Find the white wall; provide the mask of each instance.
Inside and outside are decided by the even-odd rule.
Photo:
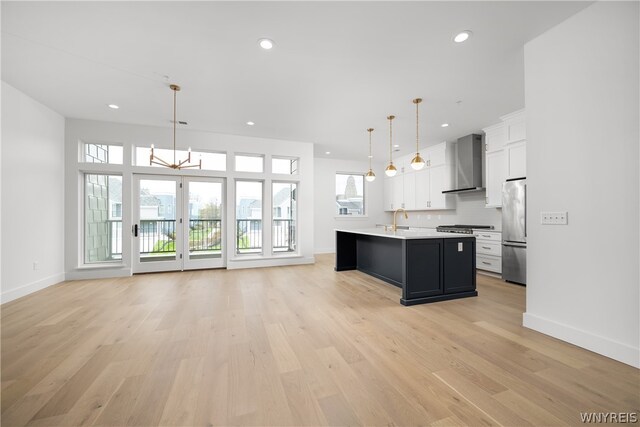
[[[2,196],[1,233],[1,299],[3,303],[23,296],[64,280],[64,118],[6,83],[2,81],[2,127],[1,192]]]
[[[374,165],[374,171],[378,171],[375,181],[369,183],[365,181],[365,208],[366,216],[362,218],[339,217],[336,213],[336,189],[335,176],[337,172],[348,173],[365,173],[369,167],[367,160],[357,161],[326,158],[315,158],[314,177],[315,218],[314,228],[315,242],[314,253],[321,253],[335,252],[335,228],[366,228],[385,221],[385,215],[383,211],[383,180],[382,176],[384,168],[380,165]]]
[[[525,45],[525,80],[528,144],[527,149],[529,233],[527,292],[527,309],[523,325],[640,368],[639,217],[639,4],[635,2],[597,2]],[[539,224],[540,211],[568,211],[569,226],[543,226]]]
[[[177,136],[177,149],[186,149],[189,145],[194,150],[222,151],[227,152],[227,172],[197,170],[175,171],[171,169],[143,166],[132,166],[132,154],[135,146],[149,147],[152,143],[159,148],[171,148],[172,142],[171,128],[135,125],[76,119],[66,119],[66,214],[65,218],[67,243],[65,260],[67,277],[74,279],[123,276],[132,274],[132,251],[131,220],[133,211],[132,198],[133,174],[138,173],[172,175],[185,175],[226,178],[227,218],[235,218],[234,179],[239,178],[264,180],[265,186],[263,205],[265,214],[264,219],[269,219],[271,209],[270,184],[272,180],[299,181],[298,226],[297,232],[299,253],[295,256],[236,257],[231,250],[227,251],[226,264],[228,269],[309,263],[313,262],[314,220],[314,177],[313,144],[309,143],[230,135],[191,130],[179,130]],[[114,267],[82,265],[82,204],[80,199],[82,172],[110,171],[123,177],[123,263]],[[79,151],[83,141],[122,145],[124,149],[124,165],[111,165],[79,163]],[[265,155],[265,173],[257,174],[233,172],[233,153],[253,153]],[[299,174],[289,177],[270,173],[272,155],[299,157]],[[234,223],[228,221],[226,248],[232,248],[234,241]],[[269,244],[265,236],[264,247]],[[264,235],[270,234],[270,227]]]

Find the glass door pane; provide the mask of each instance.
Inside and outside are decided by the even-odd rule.
[[[186,205],[185,210],[187,220],[185,226],[184,235],[188,237],[184,251],[187,255],[183,269],[223,267],[223,237],[224,233],[223,220],[224,211],[223,196],[223,181],[219,180],[203,178],[185,178],[184,192]]]
[[[182,231],[177,222],[181,221],[179,184],[181,179],[177,177],[136,177],[137,189],[136,212],[137,216],[134,220],[134,227],[137,227],[137,237],[134,237],[136,244],[136,272],[182,270],[181,247]]]

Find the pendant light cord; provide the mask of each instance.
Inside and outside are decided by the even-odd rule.
[[[414,103],[416,104],[416,153],[418,156],[419,152],[419,135],[418,137],[419,127],[418,123],[419,117],[418,111],[419,107],[419,102]]]
[[[372,147],[371,136],[373,129],[368,129],[369,135],[369,156],[370,172],[372,169]]]
[[[173,89],[174,93],[173,100],[173,159],[174,157],[173,163],[176,164],[176,96],[177,92],[176,89]]]
[[[392,162],[392,124],[393,116],[389,116],[389,120],[390,126],[389,125],[390,135],[390,142],[389,146],[390,160],[390,165]]]

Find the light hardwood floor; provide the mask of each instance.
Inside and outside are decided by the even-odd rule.
[[[66,282],[2,306],[2,360],[1,393],[2,425],[140,425],[439,425],[580,425],[580,411],[628,412],[640,409],[639,370],[521,327],[525,288],[478,275],[478,297],[410,307],[399,305],[400,290],[359,272],[333,272],[333,255],[320,255],[315,265],[232,271],[219,270],[141,275],[130,278]]]

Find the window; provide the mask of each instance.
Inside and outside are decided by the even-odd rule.
[[[235,155],[235,171],[240,172],[247,172],[262,173],[264,170],[264,157],[260,155]]]
[[[260,181],[236,181],[236,254],[257,253],[262,253],[262,211],[263,183]]]
[[[191,156],[192,164],[196,164],[202,160],[202,170],[226,171],[226,153],[212,152],[206,152],[192,151]],[[136,166],[143,166],[164,167],[156,164],[150,164],[150,147],[136,147]],[[154,148],[154,155],[172,164],[174,152],[170,149],[166,149]],[[176,150],[176,161],[187,159],[189,152],[182,150]]]
[[[360,216],[365,214],[364,195],[364,174],[350,174],[338,173],[336,176],[336,214],[342,216]]]
[[[123,147],[121,146],[103,144],[85,143],[84,146],[84,162],[93,163],[123,164]]]
[[[298,174],[298,158],[292,158],[272,157],[272,173],[277,174],[295,175]]]
[[[112,209],[110,219],[121,219],[122,217],[122,203],[118,202],[116,203],[112,203]]]
[[[93,263],[117,261],[122,259],[122,176],[94,174],[84,174],[84,263]]]
[[[272,204],[274,208],[274,213],[272,229],[273,252],[295,252],[297,244],[296,238],[297,194],[297,183],[280,183],[274,182],[272,185]]]

